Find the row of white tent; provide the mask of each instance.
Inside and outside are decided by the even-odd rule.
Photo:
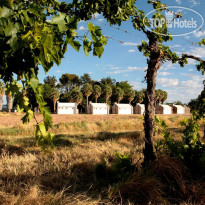
[[[129,104],[123,104],[115,103],[112,107],[112,114],[123,114],[144,114],[145,110],[145,106],[146,105],[137,103],[135,107],[133,109],[133,106]],[[190,114],[190,110],[188,107],[179,105],[172,105],[174,106],[164,105],[161,104],[156,106],[155,111],[156,114]],[[95,103],[89,102],[88,108],[87,109],[87,113],[90,114],[98,114],[96,115],[105,114],[110,114],[110,107],[105,103]],[[77,104],[75,103],[71,103],[57,102],[57,114],[78,114]]]

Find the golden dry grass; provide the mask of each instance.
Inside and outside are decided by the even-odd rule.
[[[18,136],[14,137],[15,139],[10,138],[5,145],[1,143],[0,168],[0,196],[1,204],[70,204],[89,205],[98,203],[101,199],[100,195],[108,188],[101,186],[95,181],[95,165],[105,159],[111,159],[117,151],[123,154],[129,154],[133,151],[133,161],[137,161],[141,155],[143,146],[137,145],[140,140],[142,140],[140,134],[127,133],[121,133],[118,135],[109,137],[109,133],[100,133],[103,135],[91,135],[86,137],[82,135],[78,136],[58,136],[58,144],[52,152],[43,152],[40,148],[33,146],[27,146],[26,142],[18,141]],[[13,145],[12,140],[16,140],[16,147]],[[1,136],[2,141],[5,138]],[[137,139],[133,138],[134,135]]]
[[[106,198],[111,189],[108,183],[103,184],[96,180],[95,175],[95,170],[96,164],[102,162],[103,159],[111,163],[116,152],[123,154],[127,154],[132,156],[132,162],[135,164],[143,159],[143,125],[142,116],[139,115],[125,116],[112,115],[108,116],[93,116],[89,115],[71,116],[53,116],[54,126],[52,130],[56,135],[56,146],[52,152],[44,152],[40,148],[35,146],[35,141],[33,136],[34,128],[32,123],[26,126],[22,125],[20,119],[23,115],[15,114],[4,114],[0,113],[0,120],[0,204],[7,205],[31,205],[64,204],[73,205],[93,205],[113,204],[115,203]],[[132,180],[135,185],[135,190],[142,190],[146,188],[147,193],[150,197],[148,201],[152,199],[153,202],[164,202],[161,182],[157,181],[155,177],[150,176],[146,178],[137,174]],[[171,132],[176,135],[180,135],[182,129],[178,124],[185,116],[169,115],[171,116],[159,116],[163,119],[172,127]],[[159,170],[153,168],[155,173],[160,173],[164,174],[166,170],[170,170],[170,166],[168,163],[167,167],[163,167]],[[201,192],[197,192],[199,196],[203,197],[203,184],[201,184]],[[193,189],[194,184],[189,188]],[[135,204],[128,201],[128,204]],[[129,180],[127,186],[130,187]],[[177,182],[181,183],[179,178]],[[119,205],[122,202],[118,201]]]
[[[120,120],[127,121],[133,121],[138,120],[136,121],[142,122],[142,115],[117,115],[113,114],[109,115],[89,115],[85,114],[77,115],[62,115],[52,114],[52,118],[54,126],[55,125],[60,123],[81,122],[83,121],[88,123],[93,122],[107,122],[112,121],[110,122],[117,121],[122,121]],[[18,126],[19,127],[26,127],[22,124],[21,119],[24,115],[19,113],[12,113],[0,112],[0,128],[5,128]],[[160,118],[166,120],[167,124],[172,127],[176,127],[178,124],[178,122],[186,117],[190,117],[190,115],[176,115],[172,114],[174,115],[158,115]],[[36,114],[36,117],[38,121],[42,121],[42,115],[40,114]],[[29,127],[33,125],[35,125],[35,121],[33,119],[32,122],[27,125]]]

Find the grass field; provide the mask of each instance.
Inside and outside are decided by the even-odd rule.
[[[0,113],[0,204],[22,204],[26,205],[35,204],[53,204],[86,205],[97,204],[101,205],[106,204],[115,204],[108,199],[116,185],[105,180],[101,181],[96,179],[96,164],[106,161],[109,167],[115,158],[116,153],[126,154],[130,156],[133,164],[139,164],[143,159],[143,153],[142,155],[144,137],[143,132],[143,120],[141,115],[133,115],[125,116],[113,115],[103,116],[81,115],[52,115],[54,125],[51,131],[56,135],[55,148],[51,151],[43,151],[35,145],[34,133],[35,129],[34,121],[27,125],[23,125],[21,122],[22,115],[18,114],[14,114]],[[182,135],[182,128],[179,124],[180,121],[189,116],[173,115],[162,116],[159,117],[165,120],[170,128],[170,132],[175,136]],[[41,121],[41,116],[37,114],[37,119]]]

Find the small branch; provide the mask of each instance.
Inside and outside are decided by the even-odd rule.
[[[178,17],[182,16],[179,14],[181,13],[176,13],[169,9],[168,8],[168,7],[162,4],[161,3],[162,7],[160,8],[164,8],[162,9],[166,10],[175,15]],[[149,0],[154,4],[160,3],[159,2],[159,1]]]
[[[35,113],[33,113],[34,120],[35,120],[37,125],[39,125],[39,123],[36,118]]]
[[[181,60],[182,60],[186,58],[190,58],[195,60],[198,61],[204,61],[204,60],[196,56],[191,55],[187,54],[182,54],[182,58],[178,59]]]
[[[140,18],[138,16],[134,16],[138,21],[137,20],[137,25],[143,32],[144,33],[147,35],[148,35],[148,31],[146,31],[144,27],[140,25],[142,24],[138,23],[139,21],[140,23]]]

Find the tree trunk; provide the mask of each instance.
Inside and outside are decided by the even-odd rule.
[[[7,111],[10,112],[11,112],[13,102],[12,101],[12,97],[9,93],[7,96]]]
[[[53,108],[55,114],[56,112],[56,104],[57,100],[53,100]]]
[[[95,103],[97,103],[97,99],[99,98],[95,97]]]
[[[3,95],[0,95],[0,111],[2,111],[3,103]]]
[[[153,144],[154,123],[155,109],[155,98],[154,100],[155,94],[156,80],[157,72],[160,67],[161,56],[159,51],[158,48],[158,44],[156,40],[150,39],[149,43],[150,49],[151,50],[148,62],[148,67],[146,77],[147,84],[147,88],[145,98],[145,118],[144,122],[145,138],[144,159],[144,165],[146,165],[152,161],[154,161],[156,157],[154,153]]]
[[[203,138],[205,139],[205,121],[204,124],[204,134]]]
[[[88,115],[88,96],[86,96],[86,112]]]

